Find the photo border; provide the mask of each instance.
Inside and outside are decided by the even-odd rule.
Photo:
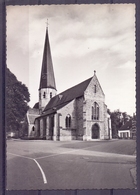
[[[140,116],[140,79],[140,4],[139,0],[84,0],[0,0],[0,111],[1,109],[0,116],[0,171],[0,194],[2,195],[6,194],[7,195],[24,195],[28,194],[32,195],[56,195],[54,194],[61,195],[115,195],[135,195],[140,194],[140,168],[138,165],[140,165],[140,131],[138,131],[140,126],[140,120],[138,116]],[[6,55],[6,6],[11,5],[42,5],[49,4],[47,5],[56,4],[83,4],[98,4],[126,4],[131,3],[136,4],[136,100],[137,132],[136,141],[137,143],[137,189],[131,190],[128,189],[124,190],[119,189],[117,190],[112,189],[110,190],[35,190],[20,190],[16,191],[16,190],[7,191],[6,188],[6,143],[4,127],[5,127],[5,77]]]

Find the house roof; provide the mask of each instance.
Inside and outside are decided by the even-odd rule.
[[[120,126],[122,127],[118,130],[120,131],[123,130],[121,131],[126,130],[130,130],[132,127],[132,120],[127,121],[123,126]]]
[[[42,66],[41,74],[40,83],[39,89],[46,88],[51,88],[56,89],[56,87],[54,73],[52,59],[50,47],[48,32],[48,27],[46,30],[46,35],[44,49],[43,57]]]

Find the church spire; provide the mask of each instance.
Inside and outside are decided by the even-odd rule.
[[[47,20],[46,35],[44,49],[43,57],[42,66],[40,81],[40,83],[39,90],[45,88],[51,88],[56,90],[56,87],[54,73],[52,59],[50,47],[49,41],[48,30],[48,22]]]
[[[46,105],[47,105],[51,98],[55,96],[56,94],[56,87],[54,73],[52,60],[50,47],[48,33],[48,25],[47,23],[46,32],[45,42],[44,49],[42,64],[42,67],[40,80],[39,93],[39,110],[40,114],[42,113]]]

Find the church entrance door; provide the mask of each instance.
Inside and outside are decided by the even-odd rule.
[[[99,125],[98,124],[94,124],[92,127],[92,139],[99,139]]]

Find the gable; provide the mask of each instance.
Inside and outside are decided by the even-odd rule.
[[[95,73],[94,75],[86,89],[84,94],[85,96],[86,97],[90,99],[92,98],[93,100],[93,96],[95,98],[102,98],[103,97],[104,99],[105,95],[99,82]]]
[[[36,118],[40,115],[36,115],[30,114],[28,116],[27,114],[27,119],[29,124],[34,124],[35,118]]]
[[[29,108],[28,110],[28,114],[39,115],[39,109],[33,108]]]
[[[30,108],[27,113],[27,116],[28,124],[34,124],[35,118],[37,118],[39,115],[39,111],[40,110],[36,109],[32,108],[34,109]]]

